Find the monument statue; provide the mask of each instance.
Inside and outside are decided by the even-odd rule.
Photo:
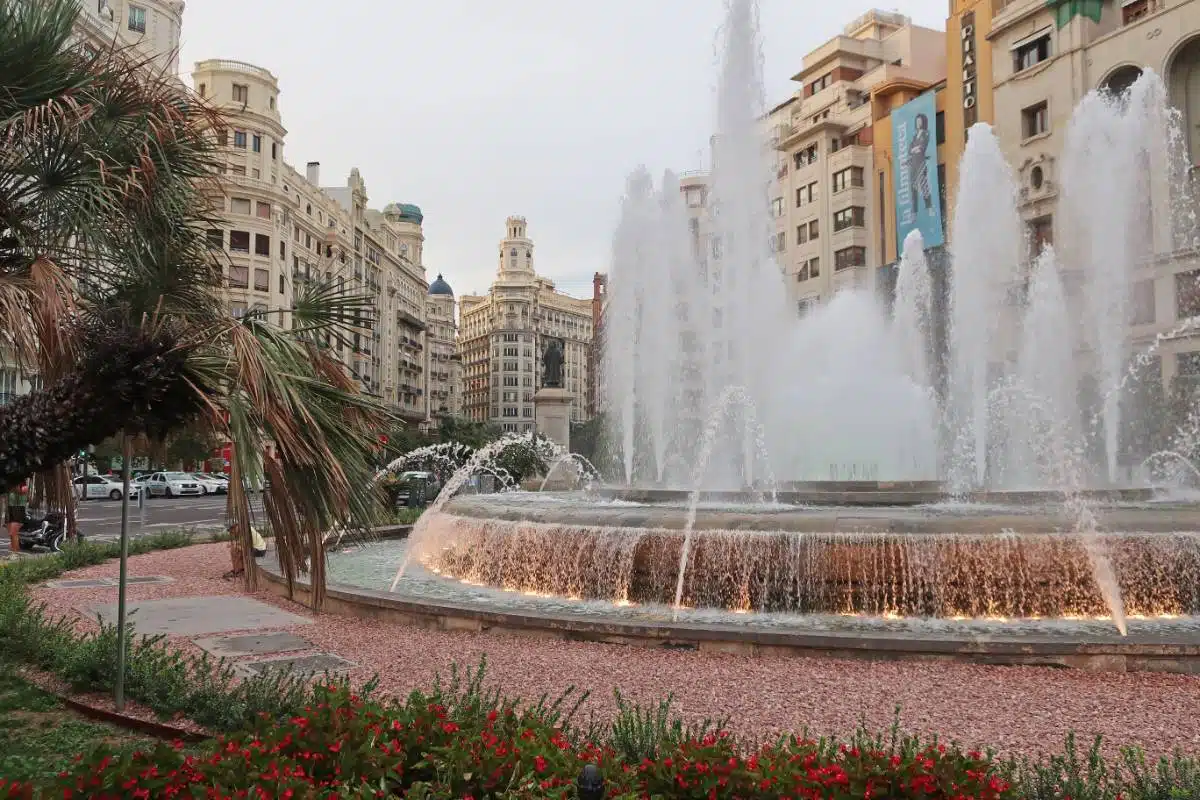
[[[542,359],[542,388],[562,388],[562,371],[564,360],[563,344],[561,340],[550,338],[543,352]]]

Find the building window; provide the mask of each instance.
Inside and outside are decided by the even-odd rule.
[[[1023,138],[1027,139],[1044,133],[1049,130],[1048,104],[1045,100],[1022,110],[1022,128]]]
[[[860,228],[865,226],[865,208],[852,206],[835,212],[833,216],[833,229],[835,233],[850,228]]]
[[[1122,7],[1122,25],[1128,25],[1148,15],[1150,11],[1150,7],[1149,0],[1124,0]]]
[[[808,147],[795,153],[793,157],[795,168],[799,169],[805,166],[814,164],[818,161],[819,149],[818,144],[813,144]]]
[[[1154,280],[1142,280],[1134,283],[1132,294],[1132,324],[1137,325],[1153,324],[1156,319],[1155,296]]]
[[[1029,220],[1027,227],[1030,249],[1030,260],[1036,258],[1048,246],[1053,245],[1053,222],[1051,214]]]
[[[1188,272],[1178,273],[1175,277],[1176,311],[1177,318],[1181,320],[1186,319],[1200,315],[1200,269]]]
[[[233,197],[235,198],[231,198],[231,212],[236,214],[247,215],[251,214],[251,202],[249,199]]]
[[[797,302],[797,311],[800,318],[805,318],[817,304],[817,298],[803,298]]]
[[[244,289],[248,287],[248,268],[245,266],[231,265],[229,269],[229,274],[228,283],[230,288],[235,288]]]
[[[206,92],[206,83],[200,83],[198,87],[198,92],[200,97],[204,99]]]
[[[247,133],[240,131],[234,131],[234,142],[233,147],[241,149],[246,149],[247,143]]]
[[[803,244],[807,242],[816,240],[818,237],[818,221],[815,219],[797,226],[797,244]]]
[[[270,203],[258,201],[256,205],[256,216],[265,219],[271,219],[272,211]]]
[[[278,143],[272,141],[271,146],[271,156],[274,161],[278,158]],[[287,191],[287,187],[285,185],[284,189],[285,193]]]
[[[778,218],[783,216],[784,212],[783,197],[777,197],[772,200],[772,209],[774,217]]]
[[[262,136],[255,134],[252,138],[252,152],[261,152],[262,142]]]
[[[239,252],[248,253],[250,248],[250,233],[245,231],[230,230],[229,249],[234,252]]]
[[[786,250],[786,237],[785,232],[778,232],[771,237],[770,241],[771,251],[774,252],[781,252]]]
[[[849,167],[833,174],[833,192],[839,192],[847,188],[864,186],[864,171],[862,167]]]
[[[134,5],[129,5],[128,30],[140,33],[145,33],[146,29],[146,9],[142,7]]]
[[[935,144],[940,145],[945,144],[945,112],[941,111],[937,111],[935,117]]]
[[[269,292],[269,270],[263,269],[255,269],[255,285],[254,287],[256,291],[265,292]]]
[[[224,248],[224,235],[222,229],[209,229],[206,233],[206,238],[208,246],[212,249],[220,250]]]
[[[248,104],[248,85],[238,84],[232,84],[232,91],[233,101],[244,104]]]
[[[1014,72],[1019,72],[1032,67],[1049,59],[1051,54],[1051,35],[1049,31],[1037,37],[1020,45],[1013,50]]]
[[[812,278],[819,277],[819,258],[815,257],[804,262],[797,274],[797,282],[803,282]]]
[[[839,250],[834,253],[835,267],[835,272],[854,267],[866,266],[866,251],[864,247],[858,246],[853,246]]]
[[[227,130],[223,128],[217,129],[217,144],[222,147],[227,146],[228,142]]]
[[[271,249],[270,240],[270,236],[262,234],[255,234],[255,255],[270,257]]]

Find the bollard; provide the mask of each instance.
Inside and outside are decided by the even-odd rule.
[[[581,772],[577,781],[577,792],[578,800],[603,800],[605,793],[603,776],[599,768],[594,764],[586,764]]]

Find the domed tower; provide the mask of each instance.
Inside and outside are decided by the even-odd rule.
[[[510,216],[506,221],[506,236],[499,245],[500,255],[499,271],[501,279],[508,277],[505,273],[517,273],[514,277],[529,278],[534,274],[533,254],[533,241],[527,237],[527,223],[525,218],[520,216]]]
[[[421,267],[423,263],[423,214],[419,206],[409,203],[390,203],[383,209],[384,216],[394,227],[399,238],[399,254],[416,267]]]
[[[221,160],[226,163],[223,230],[209,230],[210,241],[216,249],[218,233],[221,238],[220,247],[227,252],[227,284],[230,302],[234,308],[287,308],[292,304],[290,216],[293,197],[285,193],[281,175],[285,170],[283,149],[286,130],[282,124],[278,102],[279,84],[272,72],[244,62],[220,59],[197,62],[192,78],[196,93],[221,112],[228,124],[214,133],[221,150]]]

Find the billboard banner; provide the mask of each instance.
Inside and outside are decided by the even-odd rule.
[[[927,92],[891,112],[892,124],[897,246],[897,253],[902,252],[904,239],[912,230],[920,230],[926,248],[944,245],[937,165],[937,149],[934,137],[935,132],[936,106],[934,92]]]

